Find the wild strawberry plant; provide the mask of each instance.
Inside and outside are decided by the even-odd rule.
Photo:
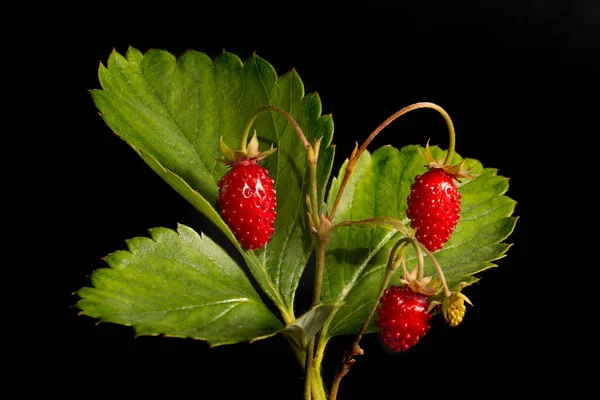
[[[245,61],[226,51],[214,58],[194,50],[177,57],[162,49],[142,52],[130,47],[124,56],[114,51],[98,72],[101,89],[90,91],[94,102],[109,128],[126,142],[157,174],[224,233],[242,256],[251,274],[247,274],[217,242],[185,225],[152,228],[148,237],[136,237],[127,241],[127,249],[117,250],[106,257],[107,267],[92,272],[89,286],[79,289],[77,306],[82,314],[103,321],[134,327],[136,335],[162,335],[200,339],[213,346],[260,340],[283,334],[306,373],[305,399],[336,399],[342,379],[363,352],[359,343],[364,334],[379,334],[394,352],[414,347],[429,329],[431,318],[442,318],[452,327],[464,319],[469,300],[463,291],[479,279],[478,275],[504,256],[511,244],[504,242],[516,226],[515,201],[505,195],[509,180],[474,159],[462,158],[455,150],[455,130],[449,115],[435,103],[418,103],[406,106],[381,123],[346,159],[335,176],[331,176],[334,157],[332,117],[321,113],[321,101],[317,94],[305,94],[302,81],[294,70],[279,77],[269,63],[254,54]],[[448,129],[449,147],[409,144],[399,149],[387,145],[371,152],[366,148],[385,127],[409,111],[428,107],[445,119]],[[328,343],[338,335],[354,335],[355,340],[341,361],[338,371],[331,381],[324,380],[320,372]],[[298,310],[294,304],[300,278],[307,268],[315,268],[312,308]],[[251,283],[253,279],[275,307],[265,304]],[[315,265],[308,261],[314,251]]]

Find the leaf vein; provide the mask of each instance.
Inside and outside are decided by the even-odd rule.
[[[362,272],[367,266],[372,259],[398,231],[392,229],[388,234],[383,237],[379,244],[369,255],[362,264],[358,267],[353,275],[352,279],[348,281],[346,285],[344,285],[342,292],[342,296],[338,299],[343,301],[354,286],[359,277]]]
[[[470,211],[484,204],[493,202],[494,198],[490,198],[478,203],[467,209],[462,212],[462,220],[466,221],[470,221],[478,219],[482,217],[490,214],[501,208],[506,207],[509,203],[507,202],[503,203],[499,203],[496,207],[490,208],[487,212],[481,213],[476,216],[469,218],[468,215]],[[465,218],[466,213],[467,217]]]
[[[169,257],[165,255],[154,253],[156,256],[173,263],[190,268],[196,273],[208,279],[211,279],[211,272],[203,269],[198,268],[198,266],[189,262],[186,262],[176,258]],[[217,264],[213,262],[219,272],[223,273],[233,284],[227,288],[231,288],[235,287],[240,290],[245,291],[244,287],[240,286],[238,279],[231,275],[227,268],[220,268]],[[210,258],[206,253],[202,253],[205,257]]]
[[[208,303],[177,307],[173,308],[169,308],[160,310],[151,310],[131,312],[132,311],[114,312],[110,314],[115,315],[121,315],[144,314],[151,314],[164,313],[177,312],[196,309],[200,308],[220,305],[222,304],[235,303],[234,306],[238,305],[242,303],[250,302],[254,302],[254,300],[249,298],[232,298],[234,299],[229,299]],[[230,310],[231,308],[227,309]]]
[[[362,302],[360,305],[354,308],[343,317],[337,320],[336,326],[333,328],[339,328],[337,327],[343,326],[343,322],[349,319],[353,315],[357,313],[366,307],[372,305],[368,302]]]

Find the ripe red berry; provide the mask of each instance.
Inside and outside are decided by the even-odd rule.
[[[408,207],[406,213],[410,221],[410,226],[416,230],[416,238],[431,252],[441,248],[448,240],[458,222],[460,214],[460,201],[461,195],[454,181],[454,176],[440,168],[432,168],[423,174],[416,177],[407,200]]]
[[[408,286],[399,286],[393,285],[384,292],[377,309],[378,316],[375,322],[379,329],[382,340],[392,350],[398,352],[406,350],[415,345],[430,329],[429,321],[432,315],[428,313],[429,301],[426,295],[412,291]]]
[[[246,249],[259,249],[269,242],[274,231],[274,225],[276,214],[276,198],[273,186],[274,181],[269,175],[266,169],[256,163],[256,159],[243,157],[233,161],[232,167],[221,179],[218,183],[219,190],[218,203],[220,214],[241,244]]]

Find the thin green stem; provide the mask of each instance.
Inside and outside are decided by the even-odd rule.
[[[315,341],[314,336],[310,341],[307,348],[305,366],[305,382],[304,394],[305,400],[312,400],[312,391],[313,367],[313,357]]]
[[[310,181],[310,199],[311,206],[309,212],[311,213],[312,219],[316,229],[318,230],[320,225],[319,210],[318,198],[317,179],[317,170],[316,163],[312,163],[309,159]]]
[[[419,241],[413,237],[410,238],[410,239],[412,243],[414,248],[415,248],[418,265],[417,279],[421,281],[423,280],[424,272],[424,263],[423,254],[421,248],[422,247]]]
[[[315,306],[320,302],[321,296],[321,290],[322,286],[323,274],[325,259],[325,251],[328,241],[323,239],[319,238],[316,243],[316,261],[315,278],[313,292],[313,301],[312,305]]]
[[[312,385],[313,393],[312,391],[313,400],[326,400],[327,396],[326,395],[324,385],[320,373],[320,369],[318,369],[315,362],[313,366],[313,376]]]
[[[323,359],[325,351],[326,345],[326,340],[322,338],[324,338],[323,334],[325,334],[325,328],[321,331],[321,335],[317,344],[317,347],[315,352],[314,363],[314,367],[316,371],[320,371],[321,369]]]
[[[376,136],[386,127],[397,118],[410,111],[422,108],[429,108],[438,111],[444,118],[448,127],[449,137],[448,152],[445,160],[444,165],[450,165],[454,153],[455,145],[455,133],[454,126],[450,117],[446,111],[441,107],[433,103],[427,102],[420,102],[408,106],[401,109],[389,117],[383,122],[372,132],[358,149],[354,151],[347,164],[345,175],[340,185],[329,219],[333,221],[339,205],[343,193],[353,170],[361,155]]]
[[[316,265],[313,292],[313,300],[312,305],[315,306],[320,303],[324,267],[325,257],[325,252],[328,241],[319,237],[316,242]],[[315,368],[314,357],[315,336],[313,336],[308,345],[306,360],[306,369],[305,374],[306,378],[305,387],[305,397],[310,398],[306,391],[310,391],[313,385],[313,379],[315,379],[314,375],[319,374],[318,381],[321,382],[321,388],[322,386],[322,381],[320,377],[320,364],[318,369]]]
[[[425,246],[420,243],[418,247],[421,247],[432,261],[437,271],[444,290],[444,293],[446,297],[450,297],[451,296],[451,292],[448,287],[443,271],[439,263],[431,251],[426,248]]]

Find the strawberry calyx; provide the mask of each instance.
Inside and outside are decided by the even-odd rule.
[[[439,293],[442,289],[441,282],[439,279],[435,279],[431,276],[420,278],[418,276],[418,267],[416,267],[410,272],[407,271],[404,263],[403,262],[404,275],[399,282],[407,286],[414,292],[422,294],[428,296],[434,296]]]
[[[263,151],[259,151],[259,142],[255,130],[253,135],[247,146],[243,146],[243,149],[234,151],[224,143],[222,136],[220,139],[219,146],[223,156],[217,158],[217,160],[227,164],[233,164],[236,160],[243,159],[252,159],[259,161],[272,154],[277,150],[272,144],[269,150]]]
[[[464,168],[465,158],[459,164],[453,165],[445,165],[446,158],[443,158],[437,161],[431,154],[428,141],[426,144],[425,150],[421,153],[427,161],[427,168],[432,169],[441,169],[450,175],[459,182],[461,178],[475,179],[479,174],[471,174],[470,172],[473,168],[466,170]]]

